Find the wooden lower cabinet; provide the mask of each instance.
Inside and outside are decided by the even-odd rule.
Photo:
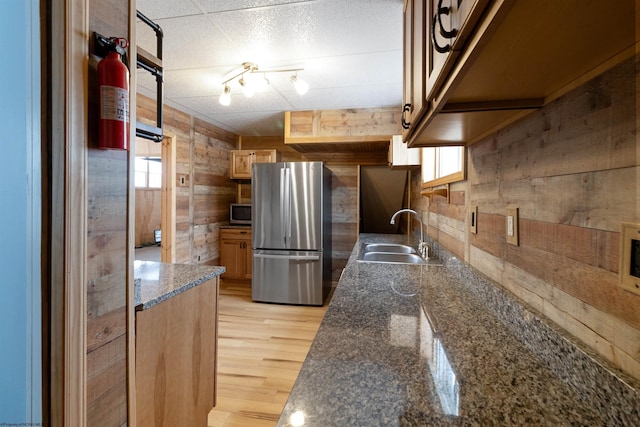
[[[223,278],[230,279],[251,279],[252,275],[252,264],[253,254],[252,252],[251,229],[242,229],[234,228],[232,229],[221,229],[220,234],[220,264],[226,268]]]
[[[215,404],[217,363],[217,325],[219,278],[214,278],[145,310],[136,312],[136,423],[137,427],[152,426],[183,426],[206,427],[208,414]]]

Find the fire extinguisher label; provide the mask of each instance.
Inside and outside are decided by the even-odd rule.
[[[128,90],[122,88],[111,86],[100,86],[101,94],[101,119],[113,120],[129,122],[129,97]]]

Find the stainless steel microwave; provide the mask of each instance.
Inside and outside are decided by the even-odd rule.
[[[232,203],[230,206],[230,224],[237,225],[251,225],[251,204]]]

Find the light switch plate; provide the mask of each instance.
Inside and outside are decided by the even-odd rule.
[[[469,220],[470,228],[470,232],[474,234],[477,234],[477,228],[478,210],[478,206],[471,206],[470,211],[470,216]]]
[[[619,286],[626,290],[640,295],[640,224],[623,223],[621,226],[621,235],[620,239],[621,245],[620,249],[619,274]]]
[[[519,244],[518,221],[518,207],[511,207],[506,209],[506,239],[507,243],[517,246]]]

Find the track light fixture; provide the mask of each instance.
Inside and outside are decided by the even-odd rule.
[[[304,81],[298,78],[297,73],[304,68],[271,69],[265,70],[260,70],[257,64],[246,62],[242,64],[242,69],[226,80],[222,82],[224,89],[219,99],[220,105],[229,106],[231,102],[231,88],[229,83],[236,79],[242,88],[243,93],[248,97],[252,97],[254,93],[264,91],[270,82],[267,78],[267,73],[295,73],[289,78],[297,92],[301,95],[305,94],[309,90],[309,85]]]
[[[290,81],[293,83],[294,87],[298,94],[303,95],[309,90],[309,85],[303,80],[299,79],[296,71],[296,74],[290,77]]]
[[[231,101],[231,93],[230,95],[231,90],[229,86],[226,83],[224,86],[223,92],[220,97],[219,100],[220,104],[224,106],[229,106]]]

